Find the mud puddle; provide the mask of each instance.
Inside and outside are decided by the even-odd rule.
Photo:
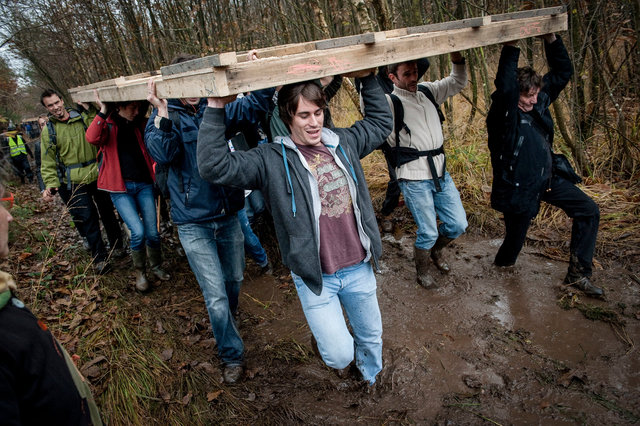
[[[272,423],[304,422],[349,424],[353,423],[532,424],[628,424],[640,422],[640,362],[635,344],[640,338],[640,286],[629,277],[629,271],[619,268],[595,271],[596,284],[606,287],[607,299],[599,300],[586,298],[561,285],[568,264],[548,259],[532,248],[525,248],[515,268],[504,270],[493,267],[492,261],[500,241],[463,236],[447,251],[453,271],[449,276],[439,275],[440,288],[428,291],[415,284],[411,238],[385,236],[385,253],[378,278],[378,294],[384,329],[384,366],[375,391],[366,394],[355,379],[339,379],[311,353],[309,341],[310,335],[294,290],[287,277],[246,279],[241,300],[241,331],[245,340],[250,378],[236,392],[249,394],[256,409],[256,421]],[[584,312],[614,313],[617,323],[586,319]]]

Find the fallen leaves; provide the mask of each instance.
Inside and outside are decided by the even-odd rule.
[[[208,392],[207,395],[207,401],[210,402],[217,400],[220,395],[225,391],[221,390],[216,390],[218,391]]]

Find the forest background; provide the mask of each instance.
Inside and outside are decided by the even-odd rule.
[[[301,2],[290,0],[241,0],[221,1],[187,0],[1,0],[0,45],[21,61],[0,60],[0,115],[15,120],[42,112],[38,97],[43,88],[51,87],[63,93],[69,88],[115,77],[159,69],[178,53],[186,52],[201,56],[230,51],[238,51],[446,21],[558,5],[559,2],[499,0],[473,2],[461,0],[312,0]],[[563,35],[576,69],[571,86],[559,107],[554,108],[554,117],[563,141],[582,173],[589,176],[601,171],[608,178],[631,178],[637,171],[639,154],[638,145],[640,62],[638,35],[640,28],[640,0],[575,0],[565,3],[569,13],[569,32]],[[450,123],[470,123],[486,114],[489,96],[493,88],[493,74],[500,45],[466,51],[471,83],[465,94],[470,110]],[[523,42],[525,61],[531,63],[542,56],[540,44],[531,39]],[[429,79],[448,74],[448,58],[442,57],[432,62]],[[588,153],[595,143],[601,144],[606,150]],[[24,65],[18,69],[10,64]]]
[[[16,122],[45,112],[38,99],[43,89],[51,87],[66,95],[66,89],[115,77],[159,69],[179,53],[191,53],[200,56],[336,37],[565,4],[569,15],[569,32],[561,33],[576,68],[571,83],[552,108],[557,132],[553,150],[567,154],[585,179],[581,188],[596,200],[602,212],[595,267],[614,261],[629,265],[640,258],[640,150],[639,143],[640,121],[639,95],[640,85],[640,0],[574,0],[567,2],[496,0],[467,1],[461,0],[228,0],[0,0],[0,131],[12,120]],[[43,210],[34,190],[33,197],[22,196],[13,210],[11,271],[20,277],[25,301],[48,320],[54,330],[69,330],[61,335],[67,348],[81,356],[83,371],[91,380],[106,418],[114,424],[141,423],[162,413],[177,423],[188,424],[218,398],[230,403],[227,407],[236,414],[246,408],[232,393],[210,392],[189,402],[196,391],[213,385],[195,369],[187,385],[165,366],[171,355],[155,347],[159,357],[149,357],[151,341],[176,341],[167,324],[155,327],[148,341],[139,337],[140,307],[129,301],[127,276],[104,277],[99,286],[81,271],[89,269],[70,256],[83,252],[56,235],[61,226],[39,214]],[[469,232],[497,236],[503,231],[499,213],[490,210],[491,172],[484,123],[501,45],[464,51],[469,71],[470,85],[445,106],[447,166],[461,192],[471,226]],[[567,260],[570,224],[561,211],[545,206],[532,227],[529,239],[557,250],[556,260]],[[385,160],[378,151],[365,159],[367,178],[376,208],[382,203],[387,180]],[[347,82],[331,104],[335,124],[345,127],[359,117]],[[531,63],[540,71],[546,70],[541,41],[534,39],[521,40],[521,64]],[[427,80],[449,75],[450,59],[445,55],[432,58]],[[197,294],[188,302],[195,305],[196,315],[186,309],[179,297],[177,317],[201,317],[202,303]],[[186,265],[174,272],[196,289]],[[405,211],[396,219],[406,230],[414,225]],[[150,319],[155,317],[155,298],[144,297]],[[206,321],[194,321],[189,333],[206,330]],[[284,355],[287,361],[301,353],[298,345]],[[294,294],[284,278],[278,278],[283,292]],[[107,357],[111,367],[90,372]],[[208,419],[226,419],[230,412],[220,411]],[[130,398],[143,387],[148,398]],[[191,364],[184,362],[179,371],[189,370]],[[167,408],[160,403],[178,399]],[[273,238],[266,244],[276,250]],[[192,342],[174,355],[183,354]],[[273,353],[283,353],[276,344]]]

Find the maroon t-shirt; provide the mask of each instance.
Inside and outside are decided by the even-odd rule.
[[[359,263],[367,256],[359,237],[355,216],[347,179],[343,171],[339,168],[329,150],[323,144],[316,146],[308,146],[296,145],[305,158],[313,175],[318,183],[318,189],[321,202],[321,212],[319,221],[320,235],[320,257],[322,269],[325,274],[332,274],[345,267]]]

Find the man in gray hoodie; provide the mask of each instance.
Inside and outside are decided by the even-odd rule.
[[[289,267],[306,317],[322,358],[328,366],[340,370],[348,367],[354,359],[365,381],[372,386],[382,367],[382,328],[373,269],[381,254],[381,242],[375,216],[360,160],[385,141],[392,128],[391,114],[381,89],[370,71],[361,72],[363,85],[364,119],[347,128],[325,129],[323,125],[326,102],[322,90],[313,82],[296,83],[282,88],[278,100],[280,116],[291,131],[289,137],[279,137],[270,144],[264,144],[246,152],[230,152],[225,138],[224,105],[234,98],[209,98],[198,138],[198,167],[202,177],[214,183],[261,190],[273,217],[284,264]],[[346,311],[354,335],[350,335],[341,308]]]

